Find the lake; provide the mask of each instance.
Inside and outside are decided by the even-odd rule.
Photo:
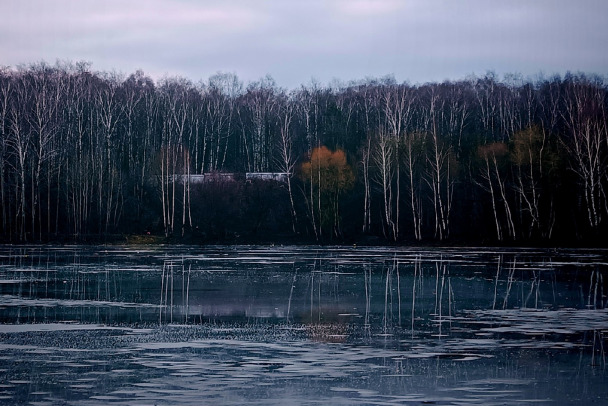
[[[279,405],[426,405],[597,404],[608,402],[608,249],[537,249],[266,246],[3,246],[0,254],[0,404],[65,405],[115,404],[120,405],[237,405],[246,404]]]

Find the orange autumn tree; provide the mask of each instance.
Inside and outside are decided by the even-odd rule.
[[[307,204],[308,214],[316,238],[320,239],[324,233],[330,232],[332,237],[341,235],[339,200],[341,194],[354,186],[354,173],[346,158],[346,154],[341,150],[332,151],[324,146],[313,148],[310,154],[310,159],[302,164],[300,170],[300,176],[305,186],[303,192]]]

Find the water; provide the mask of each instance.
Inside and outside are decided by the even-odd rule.
[[[225,404],[301,405],[324,404],[406,405],[427,404],[600,404],[608,402],[608,310],[608,250],[595,250],[347,248],[343,247],[197,247],[179,246],[141,247],[113,246],[0,246],[0,404],[67,405],[109,404],[210,405]]]

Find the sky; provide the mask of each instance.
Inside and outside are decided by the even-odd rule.
[[[166,76],[183,76],[193,81],[206,80],[217,72],[235,73],[245,84],[270,74],[279,86],[292,89],[315,82],[323,84],[392,76],[399,82],[418,84],[462,79],[474,75],[481,76],[492,70],[500,77],[512,73],[528,78],[573,72],[608,75],[608,0],[244,0],[0,0],[0,66],[15,67],[43,61],[52,64],[57,61],[90,62],[95,71],[114,71],[128,75],[140,69],[156,80]]]

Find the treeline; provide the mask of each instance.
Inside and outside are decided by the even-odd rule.
[[[606,232],[608,165],[607,85],[603,78],[580,74],[529,81],[513,75],[500,80],[493,74],[452,82],[411,85],[386,78],[326,86],[312,83],[291,91],[279,88],[269,76],[245,86],[236,75],[220,73],[199,84],[180,77],[154,81],[140,71],[126,77],[116,73],[93,72],[87,63],[41,64],[0,70],[0,187],[2,240],[11,242],[103,238],[127,234],[149,234],[206,241],[340,241],[437,242],[459,241],[514,244],[595,242]],[[244,172],[289,172],[288,182],[244,180]],[[193,183],[188,174],[233,173],[232,181]]]

